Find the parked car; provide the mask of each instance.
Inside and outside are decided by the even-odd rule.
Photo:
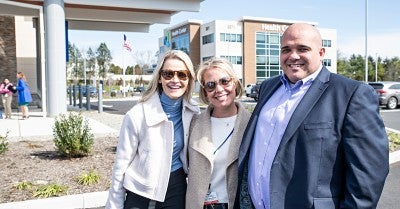
[[[90,85],[89,88],[89,96],[93,97],[97,95],[97,91],[96,87]],[[87,96],[87,94],[86,90],[87,90],[86,86],[82,86],[82,94],[83,96]]]
[[[245,89],[245,94],[248,98],[249,96],[250,98],[251,90],[256,84],[248,84]]]
[[[135,87],[134,90],[134,92],[142,92],[146,89],[142,86],[138,86],[140,87]]]
[[[251,99],[252,98],[256,101],[258,101],[259,93],[260,86],[261,84],[259,83],[257,84],[256,84],[252,87],[250,95]]]
[[[400,82],[384,81],[380,82],[369,82],[369,86],[370,84],[375,90],[378,96],[380,105],[384,105],[389,109],[395,109],[399,104],[400,106]]]

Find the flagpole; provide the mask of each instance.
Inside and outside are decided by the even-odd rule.
[[[125,98],[126,97],[125,90],[125,47],[124,44],[122,48],[123,54],[123,67],[122,71],[123,69],[123,74],[122,78],[123,82],[123,91],[122,89],[123,93],[123,97]],[[124,33],[124,43],[126,38],[125,34]]]
[[[132,48],[131,45],[127,39],[126,35],[124,33],[124,42],[123,46],[124,50],[126,48],[129,52],[130,53],[132,52]],[[125,64],[124,64],[123,73],[123,97],[126,97],[126,93],[125,90],[126,92],[125,79]],[[125,63],[125,56],[124,57],[124,63]],[[126,54],[122,54],[124,55]]]
[[[123,60],[124,64],[123,71],[123,78],[122,76],[123,84],[123,97],[126,97],[126,93],[125,90],[126,92],[125,85],[125,53],[123,57],[124,59]]]

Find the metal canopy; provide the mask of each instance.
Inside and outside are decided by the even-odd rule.
[[[139,32],[148,32],[150,25],[159,23],[162,24],[169,24],[171,20],[172,15],[182,11],[196,12],[200,10],[200,3],[203,0],[111,0],[64,0],[65,18],[68,22],[68,28],[74,30],[91,30],[114,31]],[[43,0],[6,0],[0,2],[0,15],[40,17],[39,9],[43,7]]]

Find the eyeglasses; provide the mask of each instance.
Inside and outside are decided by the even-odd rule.
[[[228,77],[224,77],[222,78],[217,81],[213,81],[207,82],[202,85],[204,89],[208,92],[210,92],[214,91],[216,87],[218,84],[223,86],[224,87],[228,86],[228,84],[229,86],[232,80],[233,79]]]
[[[167,70],[161,70],[161,76],[166,80],[171,80],[176,74],[179,79],[184,81],[188,79],[188,71],[186,70],[177,71]]]

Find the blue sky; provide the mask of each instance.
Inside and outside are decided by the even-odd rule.
[[[121,66],[131,65],[135,64],[134,56],[123,49],[123,34],[126,34],[128,39],[133,46],[133,53],[140,51],[152,51],[156,52],[158,49],[158,38],[163,35],[163,29],[177,24],[190,19],[201,20],[205,23],[215,20],[238,20],[245,16],[271,18],[293,20],[300,20],[318,23],[318,27],[336,29],[338,41],[338,49],[344,57],[348,57],[352,54],[356,54],[365,55],[365,0],[305,0],[301,1],[295,0],[245,0],[206,0],[201,3],[201,12],[182,12],[174,15],[171,20],[171,24],[157,24],[150,26],[150,33],[133,33],[93,31],[69,31],[69,41],[75,44],[81,49],[87,49],[88,47],[97,48],[102,42],[106,43],[111,51],[114,63]],[[400,57],[400,1],[376,0],[368,0],[368,54],[372,56],[379,56],[385,58]]]

